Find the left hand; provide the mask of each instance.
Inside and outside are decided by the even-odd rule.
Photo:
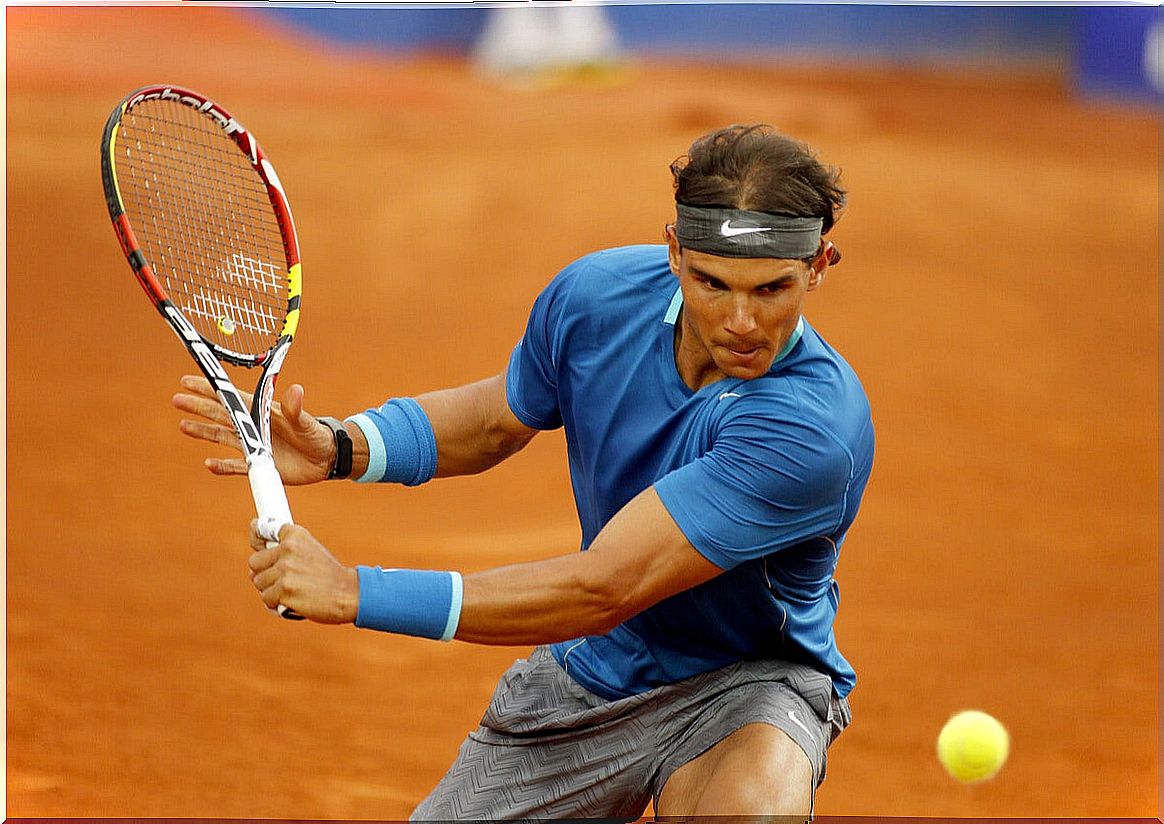
[[[267,549],[267,540],[257,532],[257,518],[250,521],[249,542],[253,552],[248,561],[252,580],[264,603],[271,609],[281,605],[312,621],[331,624],[353,623],[358,610],[359,596],[358,576],[355,569],[344,566],[302,526],[286,525],[280,531],[278,545]]]

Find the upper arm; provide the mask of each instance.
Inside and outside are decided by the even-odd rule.
[[[655,603],[714,577],[721,571],[692,548],[666,512],[653,489],[649,488],[632,500],[611,519],[587,551],[473,573],[463,578],[463,605],[456,637],[463,641],[494,644],[542,644],[606,632]]]
[[[433,428],[437,449],[437,476],[444,477],[477,473],[490,468],[523,448],[539,431],[522,423],[509,408],[506,395],[506,377],[504,372],[468,385],[418,396],[416,400],[424,410]]]
[[[579,560],[584,570],[584,587],[598,591],[600,602],[607,604],[609,613],[605,622],[610,628],[667,598],[705,582],[723,571],[694,548],[665,507],[653,487],[649,487],[629,502],[609,521]]]
[[[569,308],[583,267],[582,262],[575,262],[561,271],[538,296],[531,308],[524,333],[512,351],[507,370],[507,388],[508,404],[514,414],[526,424],[539,430],[551,430],[563,425],[558,393],[559,371],[564,358],[563,351],[572,313]]]

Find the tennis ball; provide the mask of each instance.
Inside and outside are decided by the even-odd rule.
[[[1004,726],[992,716],[981,711],[971,710],[957,713],[949,719],[940,732],[937,742],[937,752],[939,760],[952,777],[961,782],[970,783],[984,781],[994,777],[1006,761],[1009,750],[1009,735]]]

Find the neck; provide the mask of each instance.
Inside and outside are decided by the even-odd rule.
[[[674,327],[674,358],[677,372],[685,384],[693,391],[698,391],[709,384],[726,377],[718,368],[710,354],[705,348],[698,344],[685,346],[685,342],[698,340],[696,335],[685,335],[686,317],[681,309]]]

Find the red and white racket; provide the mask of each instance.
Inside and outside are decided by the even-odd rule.
[[[120,245],[145,293],[184,344],[229,413],[244,452],[261,534],[273,543],[281,527],[293,521],[271,448],[270,417],[274,385],[295,334],[300,314],[302,280],[298,244],[289,205],[277,173],[252,135],[223,107],[200,94],[178,86],[149,86],[133,92],[114,109],[105,126],[101,148],[101,169],[107,205]],[[222,364],[262,368],[249,409]],[[301,617],[280,606],[279,614],[289,619]]]

